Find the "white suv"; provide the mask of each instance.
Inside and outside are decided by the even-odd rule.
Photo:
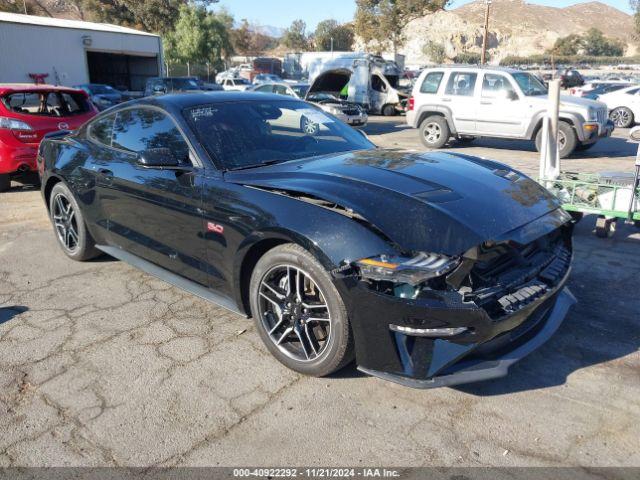
[[[420,130],[420,136],[424,145],[430,148],[441,148],[453,137],[463,142],[472,140],[477,137],[492,137],[533,140],[539,150],[541,142],[541,126],[547,107],[547,90],[541,81],[530,73],[511,69],[453,66],[424,70],[416,81],[406,117],[409,125]],[[561,158],[568,157],[575,149],[584,150],[595,144],[600,137],[610,136],[614,126],[608,119],[606,105],[592,100],[562,95],[560,107],[559,142]]]

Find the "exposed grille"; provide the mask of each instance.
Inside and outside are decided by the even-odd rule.
[[[524,246],[507,243],[485,248],[481,248],[479,258],[470,273],[471,291],[465,294],[465,300],[474,302],[479,306],[485,309],[492,318],[496,319],[514,312],[541,297],[558,285],[569,269],[571,258],[570,246],[560,231],[555,232]]]
[[[607,120],[607,109],[605,108],[599,108],[597,111],[597,119],[598,123],[602,125],[606,124]]]
[[[345,109],[347,110],[343,110],[343,113],[350,116],[355,116],[359,115],[360,111],[357,109]]]

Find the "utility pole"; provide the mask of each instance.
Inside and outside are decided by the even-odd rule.
[[[484,32],[482,50],[481,63],[482,65],[486,64],[487,57],[488,35],[489,22],[490,12],[490,6],[492,2],[491,0],[484,0],[486,8],[485,15]]]

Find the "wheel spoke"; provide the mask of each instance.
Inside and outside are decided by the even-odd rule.
[[[315,317],[310,317],[305,320],[308,322],[326,322],[330,323],[331,321],[331,319],[329,318]]]
[[[279,319],[273,327],[269,332],[269,335],[272,335],[284,322],[284,316],[280,315],[278,317]]]
[[[261,296],[272,304],[274,305],[278,312],[278,315],[281,315],[281,308],[280,304],[271,298],[263,292],[260,292],[260,296]]]
[[[303,307],[307,309],[314,309],[327,308],[327,305],[325,304],[312,304],[302,303]]]
[[[281,345],[281,343],[285,340],[287,336],[293,332],[293,327],[288,327],[283,333],[276,343],[276,345]]]
[[[73,239],[74,245],[75,246],[79,245],[78,244],[78,237],[77,232],[72,228],[74,227],[70,227],[68,231],[69,231],[69,234],[72,241]]]
[[[272,292],[277,298],[281,300],[285,298],[285,295],[279,292],[273,287],[264,281],[262,281],[261,285],[262,285]]]
[[[55,200],[56,205],[59,213],[60,215],[64,216],[66,212],[65,211],[64,204],[63,204],[61,195],[58,195]]]
[[[309,349],[304,340],[301,331],[301,330],[299,326],[295,328],[294,329],[295,335],[296,335],[300,343],[305,355],[306,359],[309,360],[310,358],[310,354]]]
[[[315,345],[314,341],[315,340],[311,338],[311,334],[307,324],[305,324],[304,329],[306,337],[313,351],[314,355],[316,355],[317,357],[318,352]]]

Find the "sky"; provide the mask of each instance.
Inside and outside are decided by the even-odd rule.
[[[310,31],[314,30],[318,22],[330,18],[343,22],[352,20],[355,10],[355,0],[221,0],[218,5],[223,5],[232,13],[237,20],[246,19],[256,24],[286,28],[296,19],[302,18]],[[531,3],[561,7],[583,2],[589,0],[527,0]],[[628,0],[599,0],[624,11],[630,13]],[[452,7],[459,6],[474,0],[454,0]]]

